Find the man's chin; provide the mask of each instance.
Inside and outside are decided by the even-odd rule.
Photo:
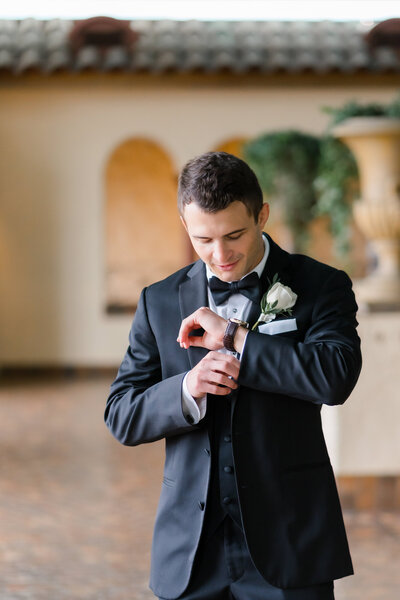
[[[217,268],[212,270],[220,280],[223,281],[228,282],[240,280],[243,275],[235,264],[235,267],[231,269],[223,269]]]

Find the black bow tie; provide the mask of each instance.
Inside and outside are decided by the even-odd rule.
[[[260,293],[260,281],[256,272],[252,272],[242,279],[238,281],[235,281],[230,283],[222,281],[213,275],[209,281],[209,287],[216,305],[219,305],[226,301],[232,294],[239,293],[243,295],[255,303],[259,303]]]

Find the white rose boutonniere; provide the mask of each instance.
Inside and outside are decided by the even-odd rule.
[[[292,291],[290,287],[284,285],[279,281],[278,274],[275,274],[269,288],[263,296],[261,300],[261,312],[256,323],[252,328],[254,331],[260,323],[267,323],[273,320],[279,314],[283,314],[292,315],[292,308],[295,304],[298,296]]]

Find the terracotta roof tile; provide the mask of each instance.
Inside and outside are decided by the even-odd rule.
[[[264,22],[176,21],[169,20],[151,21],[130,21],[130,28],[140,35],[131,48],[111,45],[100,48],[92,44],[82,47],[77,51],[72,51],[69,35],[75,25],[73,21],[57,19],[46,21],[27,19],[22,21],[0,20],[0,69],[20,74],[31,68],[50,73],[60,69],[79,71],[87,69],[106,71],[117,69],[131,71],[151,71],[156,72],[194,70],[208,72],[227,70],[238,73],[253,70],[264,72],[300,72],[305,71],[317,73],[366,71],[370,72],[389,71],[400,72],[400,53],[388,47],[379,47],[372,53],[364,39],[368,29],[360,22],[284,22],[268,21]]]

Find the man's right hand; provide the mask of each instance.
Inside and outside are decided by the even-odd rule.
[[[237,389],[238,385],[235,380],[239,377],[240,361],[234,356],[221,353],[217,351],[210,351],[192,370],[188,372],[186,382],[188,390],[194,399],[199,399],[208,393],[218,395],[228,395],[232,390]]]

